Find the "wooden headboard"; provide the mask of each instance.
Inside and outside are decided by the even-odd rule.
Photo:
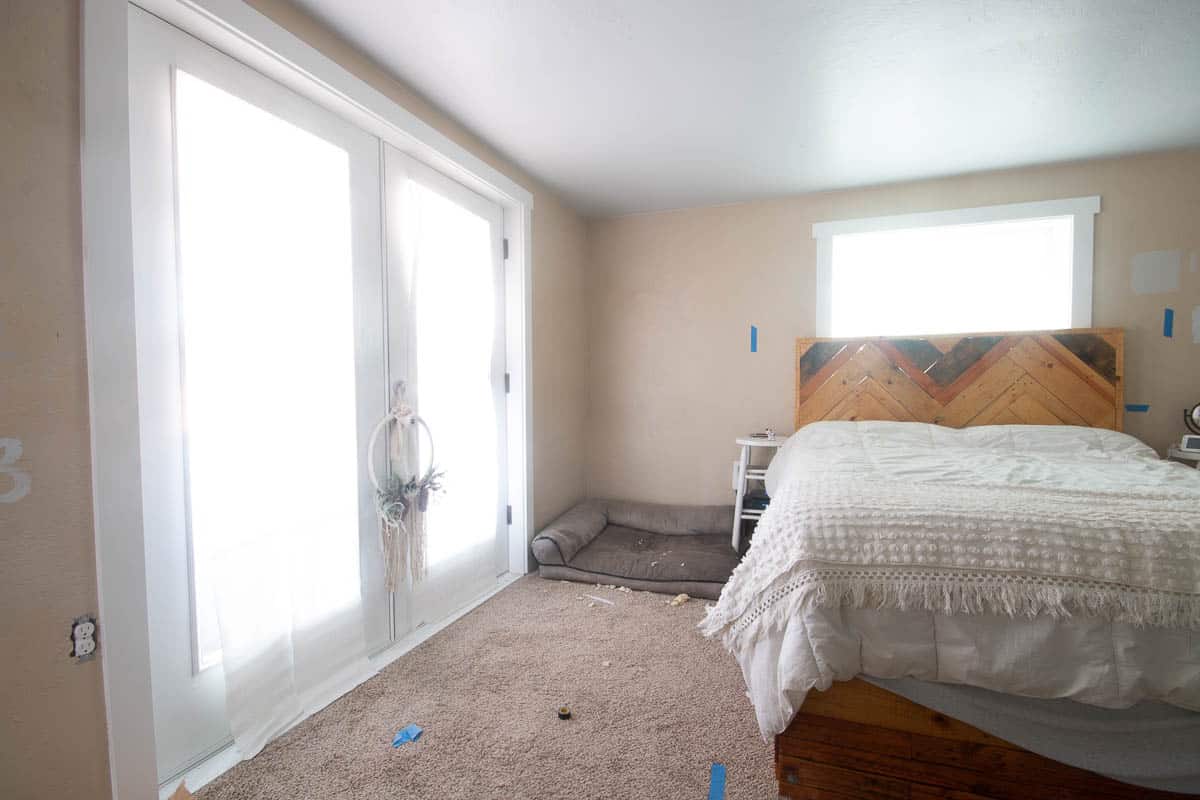
[[[1123,421],[1123,329],[1076,329],[1055,331],[918,337],[796,340],[795,428],[820,420],[890,420],[926,422],[955,427],[990,424],[1070,424],[1121,430]]]

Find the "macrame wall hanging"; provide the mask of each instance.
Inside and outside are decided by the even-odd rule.
[[[380,536],[385,572],[385,586],[390,591],[396,591],[406,566],[414,584],[426,576],[427,535],[425,517],[431,494],[440,490],[443,472],[435,468],[433,438],[428,426],[403,400],[403,388],[399,388],[394,406],[372,431],[367,454],[368,473],[376,494],[377,514],[380,520]],[[380,434],[389,430],[388,460],[391,468],[382,485],[378,479],[375,469],[375,446]],[[420,431],[424,431],[428,444],[428,467],[422,472],[418,461]]]

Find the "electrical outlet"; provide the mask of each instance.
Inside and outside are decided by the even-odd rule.
[[[96,631],[96,623],[94,618],[90,616],[83,616],[73,621],[70,638],[72,644],[70,655],[80,661],[90,660],[94,655],[97,646],[95,637]]]

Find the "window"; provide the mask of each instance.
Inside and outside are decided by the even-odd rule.
[[[1091,323],[1092,254],[1093,217],[1099,210],[1099,197],[1062,200],[823,223],[812,226],[817,245],[817,335],[839,337],[918,335],[1088,327]]]

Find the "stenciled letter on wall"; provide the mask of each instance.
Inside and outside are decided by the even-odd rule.
[[[23,446],[21,440],[14,438],[0,438],[0,474],[5,476],[0,484],[0,503],[14,503],[20,500],[30,493],[31,487],[31,477],[29,473],[16,468],[16,463],[23,453]]]

